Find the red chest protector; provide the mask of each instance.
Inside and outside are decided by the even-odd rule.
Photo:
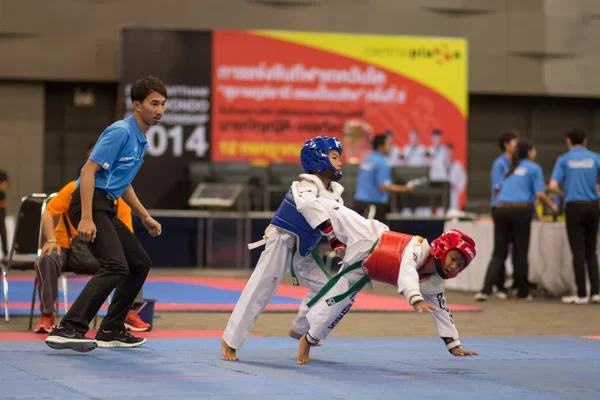
[[[385,231],[381,236],[378,243],[373,251],[362,265],[365,272],[371,279],[375,281],[387,283],[395,286],[397,284],[403,252],[406,246],[415,236],[391,231]]]

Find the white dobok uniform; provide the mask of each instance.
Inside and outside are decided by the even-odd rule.
[[[253,272],[239,298],[224,331],[223,338],[228,345],[235,349],[241,348],[245,340],[250,333],[255,322],[273,297],[282,279],[289,273],[291,262],[297,276],[310,290],[301,303],[298,313],[292,325],[292,329],[297,333],[303,335],[308,331],[309,325],[306,315],[308,311],[307,304],[322,287],[328,282],[329,278],[316,262],[312,255],[302,256],[297,250],[294,255],[293,248],[297,240],[296,235],[274,225],[270,225],[265,232],[266,245]],[[308,174],[300,174],[302,180],[293,182],[292,187],[293,198],[297,209],[313,229],[329,219],[329,215],[321,203],[316,200],[320,197],[326,197],[334,204],[343,204],[341,197],[344,188],[336,182],[331,182],[331,191],[327,190],[320,179],[314,175]]]
[[[458,333],[455,327],[452,315],[446,304],[444,293],[444,280],[436,273],[426,277],[419,277],[418,269],[422,267],[428,259],[430,254],[430,247],[426,240],[415,235],[406,245],[403,251],[397,283],[399,293],[405,296],[411,305],[420,300],[424,300],[439,309],[432,313],[440,337],[453,339],[453,345],[458,345]],[[328,212],[336,236],[339,240],[347,245],[346,255],[339,273],[355,263],[366,259],[375,243],[384,231],[388,230],[387,226],[373,219],[366,219],[355,212],[326,198],[317,199]],[[331,289],[310,308],[307,317],[310,326],[309,333],[313,339],[325,340],[333,329],[350,309],[355,299],[357,292],[352,293],[344,299],[328,305],[326,300],[349,291],[355,283],[365,276],[365,272],[361,267],[345,274]]]

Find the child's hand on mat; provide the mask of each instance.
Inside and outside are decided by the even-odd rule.
[[[479,355],[479,353],[466,350],[459,346],[451,349],[450,351],[453,356],[474,356]]]

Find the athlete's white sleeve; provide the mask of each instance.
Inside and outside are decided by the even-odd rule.
[[[416,302],[424,299],[420,289],[419,280],[419,276],[417,270],[417,264],[421,259],[422,245],[423,239],[417,236],[415,236],[406,246],[403,252],[397,284],[399,293],[405,296],[408,302],[412,305]]]
[[[307,180],[303,180],[299,182],[295,181],[292,185],[292,191],[297,209],[305,218],[309,224],[314,229],[316,228],[321,224],[329,219],[329,214],[321,204],[317,200],[319,193],[319,188],[313,183]]]
[[[452,314],[446,304],[446,300],[443,292],[436,294],[424,294],[424,300],[438,309],[432,313],[439,336],[443,339],[452,339],[446,345],[449,351],[454,347],[460,346],[459,335],[454,323]]]

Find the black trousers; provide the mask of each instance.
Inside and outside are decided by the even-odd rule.
[[[385,203],[366,202],[355,200],[354,206],[354,210],[361,215],[366,218],[368,217],[372,207],[375,209],[375,213],[372,218],[381,222],[386,223],[385,219],[390,207]]]
[[[0,237],[3,254],[8,257],[8,251],[9,251],[7,243],[7,232],[5,218],[6,220],[6,210],[4,207],[0,207]]]
[[[575,201],[566,203],[565,215],[568,237],[573,259],[573,265],[577,287],[577,293],[578,297],[587,297],[585,270],[585,264],[587,263],[589,277],[591,289],[591,295],[599,294],[600,285],[599,278],[599,270],[596,252],[597,242],[597,238],[600,216],[600,206],[599,201]]]
[[[505,284],[506,282],[506,268],[504,264],[503,265],[502,269],[498,272],[498,275],[495,280],[495,284],[494,285],[496,286],[497,290],[501,291],[506,292]],[[495,212],[496,208],[492,206],[492,218],[494,222],[495,225],[496,223],[496,214]]]
[[[117,218],[116,202],[108,197],[105,192],[95,188],[92,206],[92,217],[97,229],[97,233],[95,241],[89,244],[89,248],[100,264],[100,269],[89,281],[61,322],[61,326],[84,333],[88,331],[90,322],[94,317],[112,290],[116,288],[115,293],[106,315],[101,324],[100,329],[111,330],[115,329],[124,330],[124,320],[137,294],[143,286],[151,265],[151,260],[135,236],[122,221]],[[73,192],[68,214],[73,225],[77,227],[81,219],[81,202],[79,190]]]
[[[493,287],[498,280],[498,276],[504,268],[504,264],[508,254],[510,244],[512,243],[513,247],[513,251],[514,283],[518,290],[517,296],[523,298],[529,294],[528,273],[528,253],[530,237],[533,206],[528,207],[496,207],[494,219],[494,251],[487,270],[482,293],[490,295]]]

